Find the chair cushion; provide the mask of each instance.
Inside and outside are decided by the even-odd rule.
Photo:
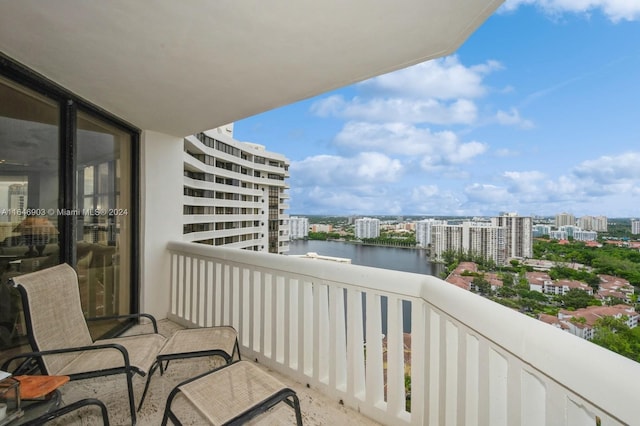
[[[252,408],[259,406],[267,399],[286,389],[285,385],[250,362],[246,361],[240,361],[223,367],[194,381],[178,386],[189,400],[212,425],[221,425]]]
[[[166,339],[162,335],[156,334],[146,334],[100,340],[96,341],[93,345],[116,343],[121,345],[127,350],[129,357],[130,365],[138,370],[143,375],[147,374],[156,359],[156,356],[165,343]],[[120,351],[113,349],[100,349],[102,350],[85,351],[58,372],[58,374],[67,375],[110,369],[124,366],[123,358]]]
[[[75,270],[65,263],[50,268],[13,278],[13,280],[23,288],[28,300],[27,308],[30,319],[32,336],[35,344],[34,350],[40,351],[91,345],[92,341],[81,307],[77,276]],[[60,369],[77,357],[77,353],[54,355],[47,356],[43,359],[48,373],[53,375],[60,374]]]

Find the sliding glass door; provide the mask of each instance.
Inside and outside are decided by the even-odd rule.
[[[25,349],[25,327],[18,293],[7,284],[13,277],[63,263],[71,264],[78,273],[83,310],[87,317],[103,317],[130,313],[137,309],[136,297],[137,275],[131,261],[135,246],[136,178],[134,174],[137,149],[137,131],[128,127],[46,82],[29,75],[18,81],[0,76],[0,360],[10,353]],[[123,326],[120,322],[107,320],[90,322],[91,333],[96,337],[111,333]]]

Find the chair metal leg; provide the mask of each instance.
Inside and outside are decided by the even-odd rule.
[[[294,393],[292,396],[293,400],[294,410],[295,410],[296,420],[297,426],[303,426],[302,415],[301,411],[300,402],[298,396]]]
[[[139,403],[137,411],[139,412],[145,399],[147,393],[149,388],[151,379],[156,370],[158,366],[158,361],[156,361],[152,366],[149,371],[147,375],[147,378],[142,396]]]
[[[173,413],[171,410],[171,406],[174,398],[180,392],[179,385],[173,388],[168,397],[165,407],[162,421],[161,426],[167,426],[167,423],[170,418],[174,425],[182,425],[182,424]]]
[[[131,421],[132,426],[135,426],[137,421],[135,403],[133,389],[133,382],[132,378],[133,372],[129,371],[124,375],[126,375],[128,392],[129,402],[130,407]]]

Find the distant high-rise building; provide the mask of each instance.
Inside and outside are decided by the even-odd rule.
[[[237,141],[232,138],[233,128],[229,125],[184,138],[184,165],[183,232],[185,241],[274,253],[287,253],[289,248],[289,228],[286,199],[288,199],[287,184],[289,162],[283,155],[266,151],[265,146]]]
[[[24,211],[28,208],[28,184],[11,184],[8,189],[8,215],[6,215],[8,222],[16,222],[22,220],[25,216],[24,214],[18,215],[13,212]]]
[[[593,241],[597,240],[597,232],[595,231],[580,230],[582,229],[578,230],[574,230],[573,234],[573,238],[578,241]]]
[[[424,219],[426,220],[417,221],[415,224],[416,240],[418,244],[423,247],[428,247],[431,243],[431,234],[432,226],[436,224],[446,224],[446,222],[440,220],[430,219]]]
[[[556,240],[567,240],[568,238],[567,231],[561,230],[554,230],[549,233],[550,238]]]
[[[607,232],[608,228],[608,222],[607,217],[603,216],[583,216],[577,220],[577,226],[584,230],[589,231],[603,232]]]
[[[362,218],[355,221],[355,237],[360,239],[367,238],[375,238],[379,237],[380,233],[380,220],[375,218]]]
[[[532,229],[533,237],[541,237],[546,235],[550,235],[551,230],[551,226],[547,225],[542,225],[538,224],[540,225],[533,225]]]
[[[560,231],[565,231],[568,238],[573,238],[575,232],[582,231],[582,229],[574,225],[566,225],[558,227],[559,232]]]
[[[574,215],[569,213],[564,212],[566,213],[561,213],[556,215],[555,218],[555,228],[559,228],[566,225],[575,226],[576,224],[576,220]]]
[[[533,246],[532,217],[519,216],[515,213],[507,213],[500,216],[491,218],[492,225],[505,227],[506,248],[506,258],[533,258]]]
[[[498,226],[488,222],[472,222],[466,221],[460,225],[438,224],[432,225],[431,240],[431,245],[432,249],[431,256],[437,260],[443,260],[443,254],[448,251],[459,252],[494,260],[498,265],[502,265],[506,263],[506,237],[505,239],[506,227]]]
[[[631,233],[636,235],[639,234],[640,234],[640,220],[634,219],[632,220],[631,221]]]
[[[293,216],[289,218],[290,238],[291,240],[296,239],[300,239],[308,237],[309,226],[309,222],[308,218],[304,217],[299,217]]]

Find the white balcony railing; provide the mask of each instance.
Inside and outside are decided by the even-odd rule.
[[[243,357],[254,359],[294,379],[307,384],[385,424],[440,425],[569,425],[573,426],[638,424],[637,399],[640,394],[640,364],[433,277],[374,268],[178,242],[171,242],[168,247],[171,258],[171,302],[169,318],[186,326],[233,325],[238,330]],[[410,341],[403,338],[409,318],[411,323]],[[405,394],[405,375],[410,378],[410,395]]]

